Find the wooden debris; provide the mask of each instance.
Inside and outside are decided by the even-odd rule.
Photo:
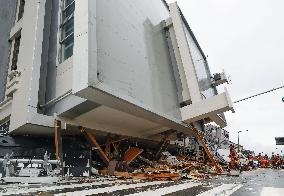
[[[143,151],[143,149],[132,147],[130,148],[125,152],[124,157],[124,161],[128,162],[126,163],[129,164],[137,158]]]

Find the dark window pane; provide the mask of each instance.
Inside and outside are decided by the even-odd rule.
[[[20,20],[23,16],[24,12],[25,0],[20,0],[19,11],[18,16],[18,20]]]
[[[64,55],[63,53],[64,56],[64,60],[65,60],[72,56],[73,54],[74,37],[73,35],[71,36],[65,40],[65,41],[63,44]]]
[[[73,15],[75,8],[75,3],[73,3],[73,4],[66,8],[63,12],[63,22],[64,22],[70,17]]]
[[[21,36],[17,36],[15,39],[13,53],[12,63],[11,70],[17,70],[17,66],[18,58],[20,43]]]
[[[75,1],[73,0],[65,0],[65,7],[66,7],[72,3],[73,2]]]
[[[72,20],[67,21],[65,25],[63,26],[62,31],[62,39],[64,39],[70,35],[74,32],[74,19],[70,19]]]
[[[0,125],[0,137],[2,137],[8,135],[10,122],[9,120],[8,122],[6,122]]]
[[[64,0],[64,7],[62,11],[62,15],[61,32],[61,46],[62,44],[61,51],[61,60],[63,61],[67,59],[73,55],[74,35],[74,17],[75,5],[75,1],[73,0]]]

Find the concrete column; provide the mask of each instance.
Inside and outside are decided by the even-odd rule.
[[[24,15],[22,19],[23,27],[21,31],[21,43],[19,51],[18,62],[18,69],[21,73],[20,83],[18,90],[14,93],[13,97],[10,132],[12,131],[30,122],[30,121],[37,113],[38,96],[40,72],[43,35],[44,24],[45,8],[45,4],[46,0],[40,0],[36,1],[26,1],[25,10]]]

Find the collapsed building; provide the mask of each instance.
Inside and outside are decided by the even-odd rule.
[[[125,142],[124,146],[137,146],[159,148],[160,142],[167,136],[167,140],[175,140],[180,134],[184,137],[195,136],[200,140],[200,133],[205,131],[205,124],[214,122],[221,127],[227,126],[222,112],[234,111],[230,97],[226,89],[223,93],[218,93],[215,87],[227,81],[225,73],[211,74],[206,57],[176,2],[168,5],[164,0],[88,0],[84,1],[74,0],[41,0],[37,1],[11,0],[0,2],[0,48],[1,52],[0,61],[0,156],[27,158],[32,157],[44,157],[45,152],[50,153],[52,159],[63,160],[63,167],[74,175],[86,172],[90,166],[90,160],[98,158],[90,152],[89,143],[104,162],[109,163],[110,159],[102,143],[118,141]],[[87,137],[89,144],[83,137]]]

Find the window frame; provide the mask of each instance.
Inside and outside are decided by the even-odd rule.
[[[69,0],[62,0],[61,2],[62,4],[61,13],[60,30],[60,37],[59,41],[60,45],[60,56],[59,58],[61,63],[68,59],[69,58],[73,55],[74,42],[74,20],[75,4],[75,0],[71,1],[66,7],[66,2]],[[71,20],[72,22],[73,28],[71,32],[66,35],[65,32],[64,33],[66,27]],[[65,15],[64,17],[65,12],[72,6],[74,6],[74,8],[73,13],[72,13],[66,17]],[[68,57],[66,57],[66,48],[70,48],[68,47],[72,47],[72,55]],[[72,44],[73,42],[73,44],[65,45],[71,39],[73,39]],[[73,46],[70,46],[71,45]]]
[[[20,48],[21,42],[21,33],[17,34],[19,35],[16,35],[13,41],[13,50],[12,55],[11,66],[10,70],[11,68],[11,71],[14,71],[18,69],[18,60]]]
[[[25,8],[25,2],[26,4],[25,0],[19,0],[19,5],[18,9],[17,18],[18,21],[22,19],[24,14]]]
[[[9,120],[5,122],[0,124],[0,138],[3,137],[7,136],[9,132],[10,120]]]

